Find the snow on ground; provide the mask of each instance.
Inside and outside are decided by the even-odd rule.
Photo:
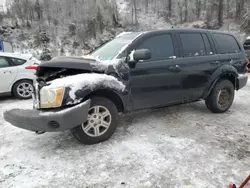
[[[31,188],[35,187],[86,188],[109,188],[113,187],[120,188],[145,188],[149,187],[176,188],[217,188],[228,187],[229,182],[240,184],[250,173],[250,83],[245,88],[237,93],[233,107],[226,114],[212,114],[206,109],[204,102],[200,102],[154,110],[137,112],[121,118],[121,124],[113,137],[107,142],[92,146],[81,145],[74,139],[68,131],[57,133],[47,133],[43,135],[37,135],[31,132],[19,129],[10,125],[3,120],[2,111],[15,107],[32,108],[32,101],[21,101],[10,98],[2,98],[0,104],[0,188]]]

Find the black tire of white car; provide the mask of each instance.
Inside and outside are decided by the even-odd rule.
[[[119,117],[117,108],[113,102],[106,98],[100,97],[95,97],[91,98],[91,104],[88,116],[88,120],[84,123],[72,129],[71,128],[71,132],[76,139],[82,143],[88,145],[96,144],[107,140],[112,136],[115,131],[117,127]],[[99,134],[95,134],[97,129],[100,136],[96,136]],[[106,121],[103,124],[102,121]],[[105,127],[101,127],[104,125],[105,123]],[[98,109],[100,110],[95,110]]]
[[[232,105],[234,100],[235,93],[235,89],[234,86],[231,81],[222,79],[218,81],[215,86],[212,90],[210,94],[206,100],[206,105],[209,110],[214,113],[223,113],[227,111]],[[222,92],[224,92],[224,99],[223,101]],[[225,98],[226,94],[227,96],[225,100]]]
[[[28,87],[29,84],[32,88],[32,90],[33,88],[34,90],[32,81],[28,80],[22,80],[17,82],[16,82],[13,87],[12,91],[15,97],[19,98],[20,99],[28,99],[32,98],[32,93],[30,93],[30,95],[27,94],[25,97],[25,95],[21,95],[19,90],[19,92],[18,93],[18,88],[22,85],[26,86],[25,85]],[[22,92],[26,92],[26,87],[25,90]],[[29,91],[31,92],[33,91]]]

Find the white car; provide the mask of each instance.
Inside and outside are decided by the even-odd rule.
[[[36,77],[35,75],[36,69],[40,63],[40,61],[39,61],[30,54],[3,53],[0,53],[0,95],[12,94],[18,98],[23,99],[28,99],[32,97],[33,85],[33,81]]]

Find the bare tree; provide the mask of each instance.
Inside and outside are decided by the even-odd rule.
[[[185,14],[184,18],[184,22],[187,22],[188,20],[188,0],[184,0],[184,5],[185,7],[184,16]]]
[[[132,0],[131,4],[132,2],[132,24],[137,25],[138,24],[137,11],[137,4],[136,0]]]
[[[201,0],[196,0],[196,13],[197,19],[199,19],[201,14]]]
[[[224,0],[219,0],[218,11],[218,25],[221,27],[223,25],[223,21],[224,9]]]
[[[145,0],[145,12],[148,13],[149,5],[149,0]]]
[[[244,10],[245,0],[236,0],[236,20],[240,20],[244,14]]]
[[[172,0],[168,0],[168,17],[171,18],[172,16]]]

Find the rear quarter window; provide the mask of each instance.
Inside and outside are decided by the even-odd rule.
[[[239,46],[239,45],[234,37],[230,35],[224,34],[213,34],[214,38],[216,41],[218,48],[218,52],[221,54],[233,53],[237,53],[241,52],[241,50]]]
[[[26,60],[15,58],[11,58],[13,65],[13,66],[17,66],[22,65],[26,63]]]

